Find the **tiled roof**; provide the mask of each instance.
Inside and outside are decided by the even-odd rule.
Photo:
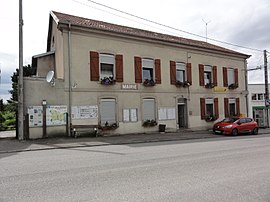
[[[69,23],[73,25],[91,28],[99,30],[107,31],[134,36],[139,37],[162,41],[190,46],[206,49],[208,49],[241,56],[247,58],[250,56],[245,54],[244,54],[231,50],[202,41],[189,39],[170,35],[154,32],[144,30],[125,26],[118,25],[100,21],[85,18],[52,11],[50,15],[54,15],[57,19],[54,19],[59,23]]]

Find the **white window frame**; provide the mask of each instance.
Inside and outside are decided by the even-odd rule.
[[[144,58],[142,60],[142,77],[143,83],[146,79],[155,81],[155,73],[154,69],[155,71],[154,59]],[[152,79],[150,74],[150,77],[146,78],[145,77],[144,73],[144,69],[152,69],[149,71],[152,71]]]
[[[227,68],[228,82],[228,86],[232,85],[230,84],[235,84],[235,73],[234,68]]]
[[[156,102],[154,98],[144,98],[143,101],[143,121],[151,120],[155,120],[156,122]],[[153,107],[152,117],[147,117],[146,114],[146,108],[149,109],[149,106],[145,106],[145,102],[148,101],[152,101],[153,103],[152,109]]]
[[[186,72],[186,64],[181,62],[176,62],[176,81],[183,82],[187,81],[186,80],[186,75],[187,77]],[[183,72],[183,77],[182,81],[181,78],[178,78],[178,74],[177,73],[178,71]]]
[[[100,79],[103,79],[107,77],[111,77],[112,76],[114,80],[115,78],[115,55],[111,54],[102,53],[98,56],[100,57],[99,66],[100,75]],[[113,65],[113,70],[112,75],[102,73],[102,64],[106,64]]]
[[[213,67],[210,65],[205,65],[204,67],[204,85],[206,85],[213,82]],[[205,76],[209,74],[210,72],[210,77],[211,77],[209,81],[208,82],[208,78],[205,78]]]
[[[214,105],[214,99],[212,98],[205,98],[205,110],[206,116],[214,116],[215,115],[215,111],[213,110],[215,110]],[[207,107],[207,105],[212,105],[212,114],[208,114]]]

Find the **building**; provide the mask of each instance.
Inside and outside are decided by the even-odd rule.
[[[269,114],[269,110],[267,111],[267,109],[265,101],[265,84],[248,84],[249,96],[249,104],[250,102],[249,109],[249,117],[253,117],[254,121],[255,119],[256,121],[260,127],[265,127],[269,126],[269,118],[268,119],[267,118],[267,112]],[[268,120],[268,124],[267,126],[267,121]],[[270,87],[269,85],[268,88]]]
[[[244,54],[205,42],[178,37],[79,17],[52,11],[50,15],[47,45],[47,53],[33,56],[32,65],[37,67],[37,76],[24,79],[25,91],[25,109],[29,115],[29,138],[39,138],[58,134],[69,133],[70,126],[83,125],[98,125],[102,132],[109,134],[144,133],[158,131],[160,125],[166,125],[166,130],[175,131],[182,128],[189,128],[194,130],[211,128],[214,120],[225,116],[247,114],[247,94],[246,61],[249,55]]]

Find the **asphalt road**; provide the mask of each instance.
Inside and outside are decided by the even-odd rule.
[[[30,202],[35,201],[113,201],[117,202],[124,201],[217,201],[270,201],[270,139],[269,135],[228,137],[208,140],[192,140],[186,141],[164,142],[124,145],[114,145],[94,147],[87,147],[53,150],[23,152],[8,154],[0,154],[0,201],[25,201]]]

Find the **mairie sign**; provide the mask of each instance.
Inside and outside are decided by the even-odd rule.
[[[226,92],[227,90],[227,88],[217,87],[215,87],[214,90],[214,92]]]

